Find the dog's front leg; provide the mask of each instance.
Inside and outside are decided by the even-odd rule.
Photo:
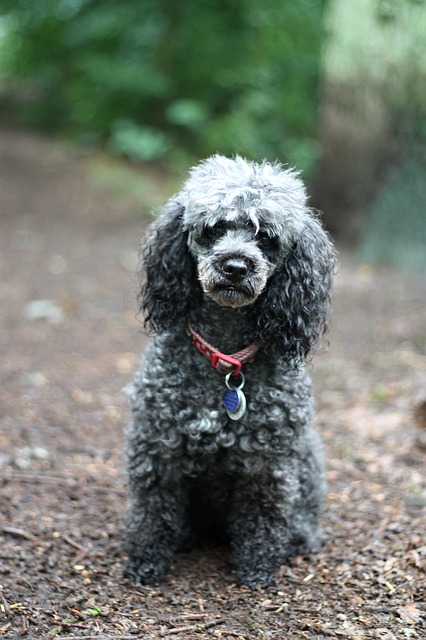
[[[237,571],[237,582],[251,586],[260,585],[269,585],[275,583],[276,573],[284,557],[289,553],[291,535],[289,524],[293,510],[292,497],[281,483],[270,477],[258,477],[245,477],[236,486],[229,524],[229,531],[231,539],[232,558]]]
[[[133,496],[126,520],[126,531],[125,550],[128,556],[128,560],[124,568],[124,575],[132,579],[138,584],[146,584],[154,582],[162,577],[168,569],[174,554],[182,543],[185,533],[187,500],[184,488],[177,483],[164,485],[160,483],[140,491]]]

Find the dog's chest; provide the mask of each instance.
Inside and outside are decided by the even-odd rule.
[[[290,379],[276,368],[273,372],[267,364],[263,366],[259,359],[246,365],[244,391],[248,407],[238,420],[230,419],[224,404],[224,396],[227,390],[224,376],[214,369],[206,358],[199,353],[191,344],[178,341],[173,344],[170,338],[166,347],[162,340],[152,344],[147,354],[137,387],[136,402],[143,417],[147,438],[151,433],[156,442],[172,443],[177,456],[184,449],[192,454],[217,452],[218,450],[236,448],[243,452],[287,446],[293,422],[304,423],[310,412],[310,389],[303,377]]]

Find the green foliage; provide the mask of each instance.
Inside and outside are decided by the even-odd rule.
[[[167,142],[166,136],[162,131],[149,127],[142,127],[129,120],[118,120],[113,123],[110,141],[110,145],[111,150],[119,154],[125,155],[134,160],[151,161],[161,158],[167,151],[169,146]]]
[[[230,0],[220,3],[210,0],[189,0],[180,3],[172,0],[103,0],[2,0],[4,35],[0,42],[0,63],[10,78],[30,84],[32,98],[26,105],[26,118],[45,127],[61,128],[89,139],[106,141],[115,151],[144,160],[155,160],[182,148],[193,158],[218,151],[229,154],[239,153],[252,157],[278,158],[295,164],[309,172],[315,162],[317,100],[323,0]]]

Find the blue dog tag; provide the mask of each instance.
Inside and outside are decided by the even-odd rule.
[[[227,413],[234,412],[239,408],[240,402],[238,391],[239,390],[234,387],[226,390],[224,396],[224,403]]]
[[[226,377],[226,386],[227,388],[224,394],[223,402],[228,415],[233,420],[239,420],[245,414],[246,408],[246,399],[242,389],[244,385],[244,376],[242,382],[238,388],[230,384],[229,381],[230,373]]]

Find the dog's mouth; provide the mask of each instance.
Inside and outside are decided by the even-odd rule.
[[[223,283],[210,287],[203,287],[205,293],[221,306],[235,308],[251,304],[255,300],[257,296],[254,290],[249,287],[240,285]]]

